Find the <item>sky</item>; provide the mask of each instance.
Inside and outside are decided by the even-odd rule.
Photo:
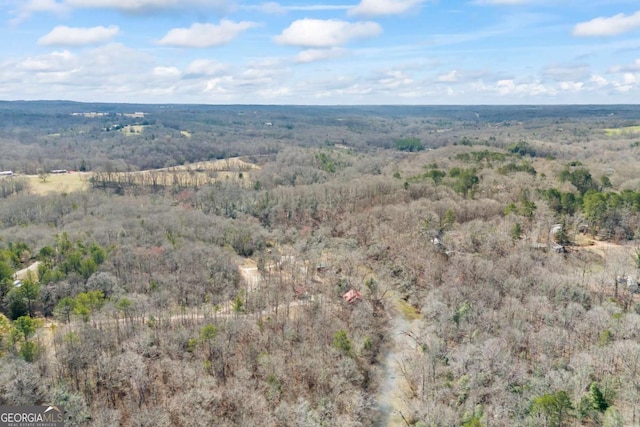
[[[640,0],[318,0],[304,1],[219,0],[0,0],[0,100],[67,100],[93,102],[231,104],[354,105],[547,104],[632,104],[640,101]]]

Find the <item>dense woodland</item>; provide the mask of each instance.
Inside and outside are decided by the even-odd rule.
[[[640,243],[640,133],[640,107],[311,107],[132,105],[34,102],[0,104],[0,169],[15,173],[0,179],[0,405],[53,404],[64,406],[68,426],[388,426],[627,426],[640,424]],[[123,174],[235,157],[257,167],[229,166],[225,173],[210,173],[208,181],[171,180],[151,185]],[[36,194],[30,187],[34,175],[46,176],[53,168],[86,172],[87,190]],[[350,303],[341,298],[352,289],[361,296]],[[86,112],[106,113],[92,117],[72,114]],[[122,115],[144,111],[144,118]]]

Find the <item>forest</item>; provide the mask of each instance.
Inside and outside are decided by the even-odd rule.
[[[631,426],[640,424],[640,175],[640,106],[313,107],[98,104],[63,102],[0,102],[0,190],[0,405],[58,405],[64,409],[66,426],[526,426]]]

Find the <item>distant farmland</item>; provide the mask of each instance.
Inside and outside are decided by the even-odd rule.
[[[133,187],[143,187],[158,189],[171,187],[180,188],[197,188],[224,179],[232,179],[239,180],[249,185],[250,181],[245,173],[259,167],[237,158],[195,163],[187,165],[151,170],[127,172],[111,171],[94,172],[90,179],[92,186],[98,188],[112,188],[121,189]]]
[[[196,188],[222,180],[235,180],[251,185],[249,171],[260,168],[256,165],[237,158],[229,159],[210,161],[159,169],[126,172],[116,171],[76,172],[40,175],[23,175],[28,181],[28,188],[31,193],[41,195],[52,193],[58,194],[86,190],[91,186],[101,188],[136,187],[166,188],[170,187],[185,188]]]
[[[640,126],[630,126],[618,128],[609,128],[603,129],[607,136],[616,136],[631,135],[640,134]]]
[[[74,173],[58,174],[52,174],[45,177],[38,175],[27,175],[29,182],[30,192],[41,195],[45,195],[49,193],[68,193],[87,189],[89,185],[88,180],[91,174],[87,173],[72,172]]]

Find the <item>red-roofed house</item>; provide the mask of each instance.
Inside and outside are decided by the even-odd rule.
[[[357,300],[362,299],[362,294],[356,290],[352,289],[346,293],[342,296],[345,301],[349,303],[353,303]]]

